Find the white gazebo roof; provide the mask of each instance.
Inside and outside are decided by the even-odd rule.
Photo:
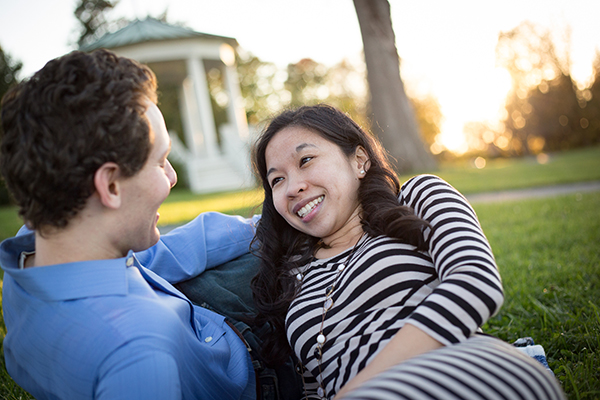
[[[223,42],[227,42],[235,47],[238,44],[234,38],[197,32],[189,28],[182,26],[168,24],[154,18],[148,17],[143,20],[135,20],[123,28],[111,33],[107,33],[95,42],[80,47],[80,51],[91,51],[100,48],[110,49],[151,41],[161,41],[190,38],[216,39]]]

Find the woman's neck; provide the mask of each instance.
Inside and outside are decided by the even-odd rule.
[[[357,210],[343,227],[334,234],[320,240],[321,245],[315,252],[314,256],[317,258],[330,258],[356,245],[364,233],[358,210]]]

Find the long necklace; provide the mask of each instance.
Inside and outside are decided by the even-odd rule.
[[[349,264],[349,263],[364,235],[364,232],[352,249],[345,261],[337,265],[337,272],[332,284],[326,288],[326,293],[322,313],[322,319],[316,341],[317,341],[317,345],[314,351],[314,354],[318,361],[319,373],[319,386],[317,390],[317,394],[321,399],[325,399],[325,390],[323,382],[322,369],[323,347],[327,340],[327,339],[324,333],[324,323],[327,313],[334,306],[333,294],[339,277]],[[303,274],[300,273],[296,276],[299,281],[303,281]],[[302,377],[305,393],[305,398],[307,398],[306,387],[304,383],[303,373]]]

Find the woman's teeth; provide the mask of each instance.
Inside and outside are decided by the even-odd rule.
[[[300,209],[297,213],[297,214],[301,219],[305,216],[316,207],[319,203],[323,201],[324,197],[324,195],[323,195],[318,198],[310,202]]]

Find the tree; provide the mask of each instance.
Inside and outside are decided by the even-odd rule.
[[[395,37],[391,22],[390,6],[387,0],[353,0],[357,14],[362,36],[367,70],[367,77],[370,94],[370,115],[372,131],[378,136],[386,149],[397,160],[399,172],[405,172],[417,170],[432,170],[436,168],[435,161],[422,142],[412,108],[405,92],[399,69],[399,59],[395,43]]]
[[[9,88],[18,82],[18,74],[22,67],[22,63],[18,61],[14,62],[9,55],[3,51],[2,47],[0,45],[0,99],[5,95]],[[4,181],[0,178],[0,205],[4,205],[9,203],[9,195],[4,185]],[[0,139],[3,135],[3,129],[0,123]],[[1,103],[0,105],[0,113],[1,111]]]
[[[237,70],[240,81],[241,92],[244,99],[247,118],[250,125],[259,125],[289,104],[290,100],[290,93],[284,89],[284,83],[287,77],[284,71],[281,71],[272,63],[262,61],[257,57],[251,54],[240,51],[237,57]]]
[[[345,60],[331,67],[326,66],[311,59],[303,59],[296,63],[288,65],[287,70],[288,77],[285,83],[285,88],[291,94],[290,107],[297,107],[303,105],[312,105],[320,103],[327,103],[347,113],[358,123],[362,125],[366,125],[365,98],[364,87],[366,86],[364,73],[357,71],[354,66]]]
[[[324,101],[329,96],[329,92],[326,83],[327,74],[328,70],[326,66],[308,58],[305,58],[294,64],[289,64],[287,68],[287,73],[288,77],[285,83],[286,89],[290,92],[291,96],[290,106],[294,108],[304,105],[312,105]]]
[[[77,43],[80,48],[83,45],[88,44],[96,40],[109,31],[109,23],[106,18],[105,11],[112,9],[117,5],[118,1],[102,0],[80,0],[74,12],[75,16],[82,26]]]
[[[587,88],[581,92],[581,97],[587,104],[584,110],[585,116],[581,122],[588,127],[585,130],[583,141],[585,145],[590,145],[600,143],[600,52],[597,51],[593,66],[594,71],[592,84]]]
[[[514,29],[500,34],[496,50],[498,64],[507,69],[512,79],[512,89],[507,98],[506,105],[506,117],[504,121],[504,132],[500,132],[493,142],[506,155],[536,154],[545,151],[554,151],[583,146],[589,143],[588,136],[591,131],[587,109],[592,109],[594,105],[587,103],[592,100],[591,91],[580,91],[570,75],[570,58],[568,32],[564,35],[566,39],[558,44],[549,31],[541,28],[529,22],[523,22]]]
[[[436,137],[441,133],[441,125],[443,117],[441,111],[440,105],[436,97],[429,93],[421,96],[409,96],[409,100],[414,111],[423,142],[430,147],[436,142]]]
[[[13,61],[10,55],[4,52],[0,45],[0,97],[1,99],[11,86],[18,83],[18,75],[22,67],[22,63],[18,61]]]

